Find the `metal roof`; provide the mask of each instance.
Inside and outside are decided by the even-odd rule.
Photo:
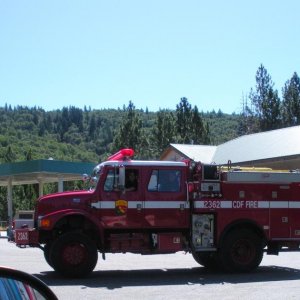
[[[10,163],[0,164],[0,186],[6,186],[8,181],[11,180],[13,185],[24,184],[28,184],[44,182],[44,183],[51,182],[57,182],[58,180],[67,181],[78,180],[82,178],[82,174],[86,173],[90,174],[95,164],[93,163],[71,162],[55,160],[32,160],[28,161],[16,162]]]
[[[171,144],[169,148],[162,154],[161,159],[166,160],[179,160],[181,157],[188,158],[205,163],[209,163],[213,162],[217,164],[226,164],[229,160],[233,163],[246,164],[254,164],[269,165],[275,168],[300,168],[300,125],[286,128],[247,135],[242,136],[217,146],[193,145],[175,144]],[[265,164],[267,160],[269,164]]]
[[[133,160],[128,160],[124,161],[120,160],[122,161],[106,161],[98,165],[101,166],[107,165],[110,166],[119,165],[130,166],[134,167],[135,166],[157,166],[176,167],[185,166],[187,165],[183,162],[175,161],[153,161]]]
[[[242,136],[233,140],[227,142],[218,146],[213,157],[214,162],[222,164],[227,163],[229,159],[233,162],[241,162],[262,160],[279,157],[285,157],[289,156],[300,155],[300,126],[295,126],[286,128]]]
[[[215,152],[217,148],[217,146],[200,145],[196,145],[176,144],[171,144],[171,147],[175,149],[180,152],[181,156],[185,158],[187,157],[195,161],[200,161],[204,163],[209,163],[213,162],[213,157]],[[168,157],[166,152],[166,156],[165,159],[173,159],[172,157]]]

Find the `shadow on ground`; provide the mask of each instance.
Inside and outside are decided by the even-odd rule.
[[[294,280],[300,280],[300,270],[296,269],[274,266],[263,266],[258,268],[255,272],[247,273],[231,274],[227,273],[210,271],[202,267],[198,267],[186,269],[160,269],[134,270],[94,271],[91,275],[86,278],[78,279],[67,279],[60,276],[54,272],[45,272],[34,275],[41,279],[49,286],[65,286],[80,285],[84,287],[97,288],[117,289],[130,286],[147,286],[178,285],[198,285],[221,284],[227,283],[236,284],[250,282],[248,283]]]

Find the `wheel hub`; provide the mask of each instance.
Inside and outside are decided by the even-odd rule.
[[[62,254],[63,261],[67,264],[72,265],[78,265],[83,262],[86,258],[86,250],[83,244],[75,243],[71,244],[70,244],[65,247]]]
[[[246,264],[253,259],[255,252],[253,247],[251,243],[250,243],[246,240],[238,240],[232,248],[232,256],[234,259],[235,260],[239,262],[239,263]]]

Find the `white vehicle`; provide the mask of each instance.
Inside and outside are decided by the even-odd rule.
[[[18,210],[15,215],[13,221],[13,230],[23,228],[33,228],[34,226],[34,211],[32,210]]]
[[[14,241],[15,239],[14,237],[16,228],[17,229],[28,228],[33,228],[34,226],[34,210],[17,210],[15,215],[13,219],[11,231],[8,227],[7,232],[8,241]]]

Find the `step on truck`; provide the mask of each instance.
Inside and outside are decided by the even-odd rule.
[[[34,228],[21,228],[15,230],[15,244],[21,247],[38,247],[43,250],[45,259],[54,270],[66,277],[82,277],[88,275],[96,267],[99,252],[105,260],[105,253],[169,254],[184,251],[190,253],[199,264],[208,268],[220,268],[229,272],[246,272],[254,270],[261,262],[264,253],[277,255],[280,251],[299,251],[300,239],[300,173],[296,171],[273,171],[269,169],[261,169],[232,167],[230,163],[226,166],[210,165],[192,161],[147,161],[131,160],[135,152],[131,149],[123,149],[95,167],[89,180],[95,184],[90,190],[58,193],[43,196],[38,199],[34,215]]]

